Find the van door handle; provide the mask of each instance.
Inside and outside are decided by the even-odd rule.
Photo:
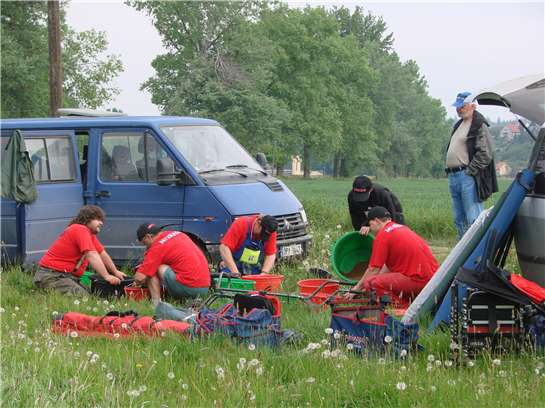
[[[97,198],[111,197],[111,192],[107,191],[100,191],[95,194]]]

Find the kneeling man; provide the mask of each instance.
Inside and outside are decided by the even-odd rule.
[[[219,268],[224,272],[230,273],[232,276],[249,275],[253,275],[263,273],[270,273],[275,263],[277,249],[276,242],[276,232],[278,227],[278,223],[276,219],[269,215],[258,215],[256,216],[245,216],[236,219],[228,230],[221,242],[219,250],[222,260]]]
[[[369,291],[375,290],[378,296],[389,294],[393,300],[407,304],[412,299],[422,290],[438,268],[438,264],[425,240],[406,226],[392,222],[390,213],[383,207],[378,206],[370,209],[368,213],[369,227],[362,228],[361,233],[366,236],[370,231],[376,235],[373,242],[372,253],[368,267],[360,281],[352,289]],[[354,294],[349,293],[345,297],[352,298]]]
[[[179,231],[161,231],[161,228],[153,224],[141,224],[137,231],[137,239],[147,247],[142,264],[138,268],[134,278],[137,285],[142,285],[147,282],[153,303],[157,304],[161,299],[161,281],[166,288],[169,294],[176,299],[192,298],[207,295],[211,280],[207,260],[200,248],[185,234]]]

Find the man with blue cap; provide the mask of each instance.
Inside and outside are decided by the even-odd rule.
[[[484,208],[484,201],[498,190],[493,153],[492,141],[487,122],[483,115],[476,110],[476,104],[470,92],[460,92],[453,104],[460,119],[454,126],[449,144],[447,149],[445,170],[448,176],[453,210],[454,221],[459,240],[463,235]]]

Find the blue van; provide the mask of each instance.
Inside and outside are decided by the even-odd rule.
[[[137,242],[135,232],[137,225],[148,221],[187,233],[202,249],[213,263],[219,260],[219,243],[233,220],[240,216],[259,213],[274,215],[279,222],[278,241],[278,259],[306,255],[311,238],[308,232],[308,221],[302,205],[282,181],[270,176],[229,133],[214,120],[185,117],[75,117],[40,119],[13,119],[0,121],[2,154],[15,129],[21,131],[33,165],[39,198],[33,204],[20,204],[8,199],[1,200],[1,250],[3,262],[16,260],[31,263],[36,263],[84,204],[95,204],[105,211],[107,219],[99,238],[115,261],[132,263],[142,256],[144,247]]]

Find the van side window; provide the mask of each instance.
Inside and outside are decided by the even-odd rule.
[[[37,182],[73,181],[76,177],[71,143],[69,138],[57,137],[48,137],[46,138],[25,138],[25,142],[33,165],[34,175]]]
[[[102,180],[107,181],[117,181],[121,182],[132,181],[141,181],[145,180],[139,175],[135,162],[143,158],[143,154],[138,152],[138,140],[144,134],[141,132],[129,132],[125,133],[106,133],[102,136],[100,175]]]
[[[175,169],[174,162],[169,157],[166,151],[160,146],[152,135],[146,133],[140,138],[139,142],[138,149],[143,155],[142,159],[136,162],[139,173],[146,181],[155,182],[157,179],[157,161],[163,159],[167,159],[170,163],[169,168]]]

